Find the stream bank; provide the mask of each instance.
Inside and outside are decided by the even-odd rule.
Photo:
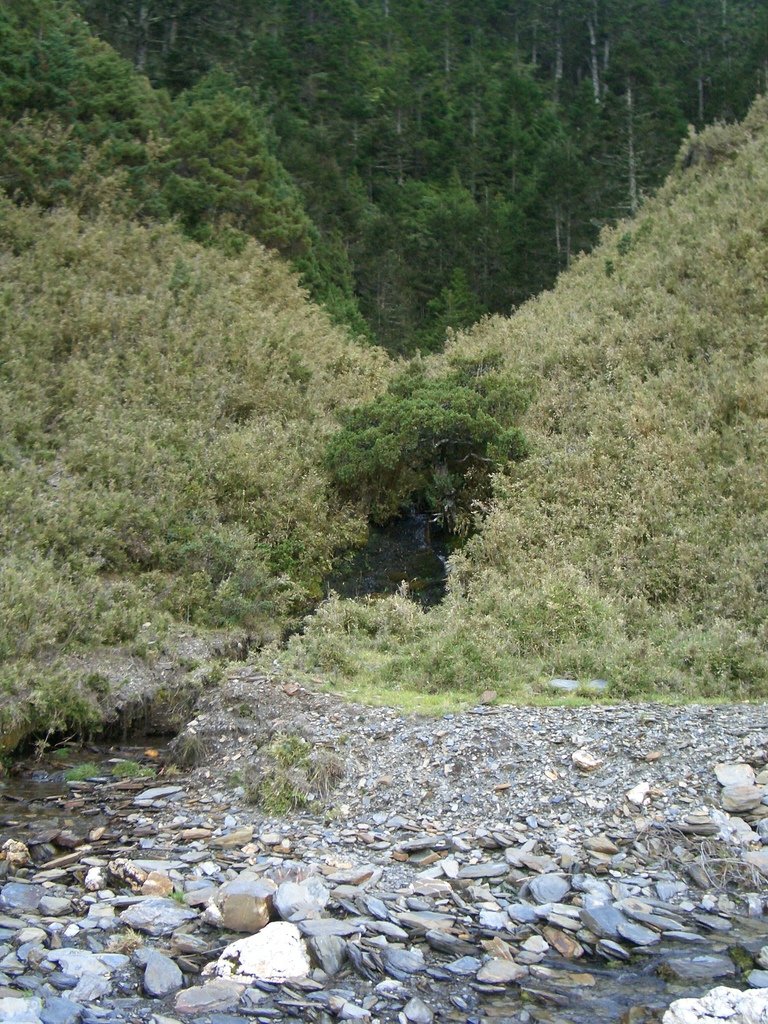
[[[763,705],[708,707],[479,708],[435,721],[346,703],[338,698],[253,674],[243,667],[206,694],[182,736],[196,736],[205,761],[185,772],[161,771],[156,779],[81,781],[46,803],[58,815],[1,838],[25,845],[30,861],[6,849],[0,917],[0,998],[11,998],[79,1013],[78,1024],[190,1021],[230,1024],[235,1021],[356,1020],[406,1023],[505,1021],[567,1024],[656,1021],[671,1000],[724,984],[739,988],[761,981],[763,948],[767,946],[765,834],[761,782],[749,785],[749,810],[726,812],[716,764],[760,779],[768,759],[768,709]],[[248,802],[247,770],[276,737],[289,735],[342,758],[344,774],[331,793],[277,817]],[[255,932],[259,920],[289,918],[313,954],[308,977],[283,984],[216,978],[224,945]],[[277,892],[285,882],[314,878],[293,914]],[[226,895],[231,882],[241,888],[233,904]],[[160,971],[169,989],[155,983]]]

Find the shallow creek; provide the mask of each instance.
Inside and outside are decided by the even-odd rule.
[[[426,514],[412,513],[382,527],[371,527],[366,545],[346,555],[325,581],[326,591],[336,591],[340,596],[350,598],[394,594],[405,582],[410,597],[424,606],[432,606],[440,602],[444,596],[447,576],[446,570],[449,547],[448,539]]]
[[[722,971],[732,951],[739,947],[755,955],[768,941],[768,923],[765,918],[750,918],[731,913],[727,931],[712,933],[700,927],[685,941],[663,940],[660,944],[635,951],[630,963],[608,963],[603,959],[583,959],[566,962],[549,954],[531,966],[529,976],[522,985],[481,991],[443,968],[451,957],[430,956],[427,988],[420,982],[421,994],[443,1020],[476,1024],[483,1021],[537,1021],[547,1024],[644,1023],[660,1019],[664,1009],[676,998],[702,994],[716,984],[744,987],[735,963],[730,975]],[[112,799],[109,807],[97,797],[99,778],[67,783],[62,762],[23,763],[18,774],[4,779],[0,791],[0,837],[27,840],[33,835],[44,844],[48,825],[52,841],[45,851],[52,859],[84,843],[102,825],[116,824],[112,816],[123,817]],[[120,760],[149,764],[162,760],[162,749],[146,750],[151,745],[146,740],[139,745],[88,750],[67,756],[66,763],[98,762],[104,778],[115,782],[110,772]],[[361,1000],[371,987],[349,971],[333,981],[334,987],[355,991]],[[663,968],[677,959],[692,962],[691,975],[684,980]],[[159,784],[148,778],[125,780],[125,797],[130,799],[141,786]],[[178,806],[183,816],[197,799],[191,790]],[[87,795],[83,806],[74,812],[66,804],[77,794]],[[121,826],[121,855],[126,855],[126,832],[130,832],[130,819]],[[143,837],[143,857],[153,847],[140,823],[136,834]],[[153,856],[178,856],[184,847],[172,850],[158,847]],[[224,867],[239,869],[230,854]],[[101,848],[99,855],[109,857],[109,848]],[[290,1012],[271,1019],[291,1019]],[[210,848],[211,859],[221,855]],[[268,854],[256,860],[268,862]],[[140,840],[135,838],[137,857]]]

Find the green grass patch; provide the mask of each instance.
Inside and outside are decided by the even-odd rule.
[[[104,776],[105,772],[101,765],[93,762],[86,762],[68,768],[64,773],[65,780],[69,782],[84,781],[91,778]]]

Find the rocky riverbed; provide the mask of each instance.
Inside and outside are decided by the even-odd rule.
[[[143,1024],[358,1020],[423,1024],[435,1022],[540,1021],[552,1024],[658,1021],[671,1002],[718,986],[759,991],[768,986],[768,707],[762,706],[503,708],[489,704],[436,720],[351,705],[336,697],[242,671],[205,695],[197,714],[174,743],[178,760],[200,762],[190,768],[163,768],[156,779],[96,777],[20,795],[9,778],[0,795],[0,1020],[5,1024]],[[250,802],[282,770],[300,806],[277,816]],[[299,751],[290,765],[275,760],[276,749]]]

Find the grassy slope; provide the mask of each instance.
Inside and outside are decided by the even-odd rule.
[[[159,628],[179,620],[201,628],[240,625],[257,636],[273,631],[309,606],[336,546],[359,534],[364,524],[329,499],[320,457],[337,409],[376,392],[388,376],[388,360],[374,349],[359,347],[307,299],[283,265],[254,242],[239,258],[200,248],[169,227],[145,228],[108,218],[87,221],[68,211],[47,215],[0,200],[0,676],[0,724],[43,728],[88,718],[100,679],[78,680],[62,668],[62,656],[103,644],[131,643],[145,622]]]
[[[454,563],[451,592],[444,605],[426,615],[400,598],[369,604],[330,600],[284,655],[284,665],[346,681],[359,694],[439,704],[447,687],[470,698],[489,686],[516,700],[535,698],[551,675],[607,678],[611,696],[739,698],[768,696],[766,535],[768,516],[768,101],[759,100],[743,126],[712,128],[685,146],[680,168],[637,218],[607,233],[598,249],[564,274],[554,290],[528,303],[510,319],[491,318],[454,342],[453,352],[501,351],[508,365],[534,385],[536,396],[522,423],[534,454],[500,480],[479,532]]]

